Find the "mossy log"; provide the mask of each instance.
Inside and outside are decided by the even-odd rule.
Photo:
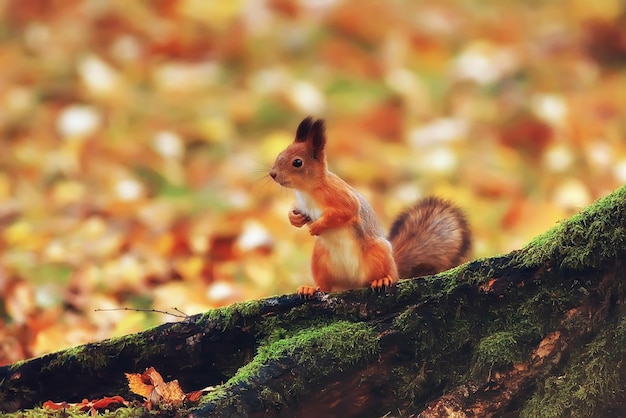
[[[502,256],[473,261],[452,270],[430,277],[401,281],[396,287],[380,294],[363,288],[302,301],[295,294],[236,304],[131,335],[73,348],[0,368],[0,410],[9,411],[35,407],[47,400],[72,402],[117,394],[131,400],[124,372],[140,372],[153,365],[167,380],[178,379],[185,392],[215,386],[198,404],[178,412],[198,416],[424,416],[513,416],[538,417],[626,415],[626,317],[623,302],[626,271],[626,185],[539,237],[524,248]]]

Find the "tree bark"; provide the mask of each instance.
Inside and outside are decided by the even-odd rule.
[[[131,399],[124,373],[138,373],[153,365],[167,380],[178,379],[185,391],[214,387],[198,404],[178,411],[181,415],[208,416],[420,416],[424,417],[553,416],[614,416],[626,413],[626,318],[623,307],[625,274],[622,261],[626,255],[626,186],[540,236],[524,248],[505,255],[474,261],[435,276],[401,281],[396,287],[379,294],[367,288],[321,296],[307,301],[288,295],[237,304],[131,335],[73,348],[0,368],[0,411],[11,411],[35,407],[48,400],[73,402],[117,394]]]

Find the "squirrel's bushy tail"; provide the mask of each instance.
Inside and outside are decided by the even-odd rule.
[[[390,230],[389,239],[392,245],[394,258],[401,278],[414,277],[438,273],[458,265],[467,258],[471,245],[471,235],[466,218],[461,210],[446,200],[434,197],[429,197],[419,201],[407,209],[397,217]]]

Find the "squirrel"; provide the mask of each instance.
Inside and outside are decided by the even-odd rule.
[[[295,141],[278,155],[269,173],[273,180],[284,187],[294,189],[296,199],[289,212],[288,219],[292,225],[299,228],[308,225],[310,234],[316,237],[311,264],[313,278],[316,286],[299,286],[297,292],[302,297],[311,297],[318,291],[328,292],[369,286],[375,289],[383,289],[394,285],[400,277],[413,277],[434,274],[456,266],[465,260],[471,245],[471,235],[464,213],[448,201],[434,197],[424,198],[408,208],[396,218],[387,237],[371,206],[363,196],[338,176],[328,170],[325,151],[326,137],[324,120],[307,117],[297,127]]]

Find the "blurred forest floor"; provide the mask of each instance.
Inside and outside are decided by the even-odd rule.
[[[95,311],[125,307],[195,313],[240,300],[293,292],[297,285],[310,281],[309,262],[313,241],[307,232],[289,226],[286,215],[293,194],[270,181],[267,172],[276,154],[292,140],[298,123],[307,114],[327,119],[330,168],[367,196],[386,226],[405,204],[430,193],[450,198],[467,211],[475,236],[474,257],[511,251],[626,181],[626,5],[620,0],[527,1],[429,0],[414,2],[374,0],[245,0],[223,1],[187,0],[0,0],[0,365],[94,340],[134,332],[175,318],[166,315],[132,311]]]

